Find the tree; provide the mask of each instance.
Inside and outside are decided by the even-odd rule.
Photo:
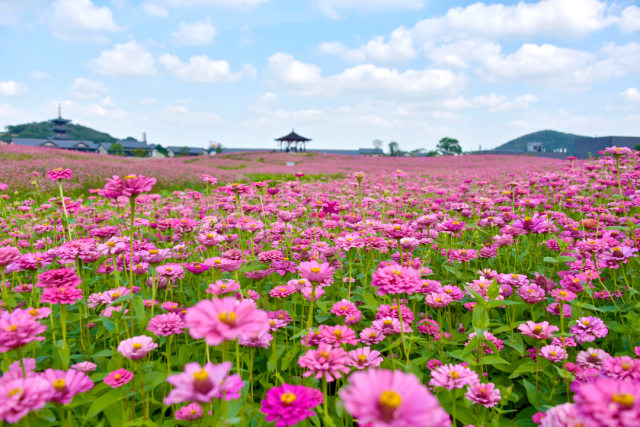
[[[399,154],[399,144],[396,142],[391,141],[388,145],[390,153],[390,156],[395,156]]]
[[[155,150],[162,154],[163,156],[168,157],[169,157],[169,153],[168,150],[163,147],[159,144],[158,144],[154,146]]]
[[[446,137],[440,140],[437,146],[437,149],[441,155],[452,155],[461,154],[462,150],[457,139]]]
[[[411,156],[415,157],[419,157],[424,156],[424,155],[426,151],[424,148],[418,148],[420,149],[413,150],[410,152]]]
[[[430,150],[423,155],[426,157],[434,157],[438,156],[438,151],[434,150]]]
[[[223,146],[221,143],[218,143],[215,149],[216,154],[218,154],[222,153],[224,147]]]
[[[132,150],[131,151],[132,155],[136,157],[147,157],[148,153],[146,149],[142,148],[136,148]]]
[[[374,147],[377,150],[382,148],[383,142],[381,140],[377,139],[374,139],[372,143]]]
[[[116,142],[112,144],[109,150],[108,150],[110,154],[118,156],[124,156],[124,150],[123,146]]]

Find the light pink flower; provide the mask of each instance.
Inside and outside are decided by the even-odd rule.
[[[440,366],[437,370],[431,371],[431,378],[429,385],[436,387],[442,387],[448,390],[462,388],[466,386],[478,383],[479,379],[477,373],[460,364],[455,365],[451,364]]]
[[[492,407],[498,404],[501,399],[501,393],[499,389],[497,389],[493,383],[477,383],[469,386],[465,395],[467,398],[475,404],[479,404],[488,408]]]
[[[147,329],[148,330],[158,336],[167,336],[184,333],[185,323],[181,316],[176,313],[168,312],[170,313],[161,314],[154,317],[150,320]]]
[[[551,325],[546,321],[540,323],[536,323],[532,321],[528,321],[525,323],[523,323],[518,326],[518,330],[519,330],[525,335],[538,340],[551,339],[553,333],[559,331],[558,327]]]
[[[389,293],[393,294],[418,292],[422,287],[422,281],[420,275],[417,270],[409,267],[403,267],[396,264],[377,269],[373,275],[371,281],[371,285],[377,288],[378,294],[383,296]]]
[[[125,357],[132,360],[136,360],[144,358],[149,352],[158,347],[157,343],[154,343],[152,338],[145,335],[141,335],[121,341],[118,347],[118,351]]]
[[[345,326],[339,325],[334,326],[325,326],[322,330],[321,336],[323,341],[328,344],[336,345],[349,344],[353,345],[357,345],[358,341],[355,332],[351,329]]]
[[[77,394],[86,392],[94,387],[94,383],[85,373],[74,370],[65,371],[59,370],[48,369],[39,376],[50,383],[53,390],[50,399],[61,404],[70,404],[73,398]]]
[[[104,383],[114,388],[118,388],[126,384],[131,381],[133,377],[133,373],[125,369],[120,369],[110,373],[107,377],[104,378]]]
[[[319,283],[324,281],[332,276],[334,272],[334,268],[330,266],[328,262],[323,263],[319,263],[316,261],[311,261],[309,262],[304,262],[300,263],[299,268],[299,272],[302,277],[311,282]]]
[[[9,423],[16,423],[30,412],[43,408],[50,397],[52,393],[52,387],[48,381],[38,376],[33,376],[26,378],[20,377],[9,380],[0,381],[0,421],[5,421]]]
[[[209,403],[215,398],[220,398],[228,388],[224,382],[232,382],[235,386],[240,379],[239,375],[229,375],[232,365],[230,362],[224,362],[218,365],[208,362],[203,366],[196,362],[185,364],[184,372],[180,374],[170,375],[166,381],[175,387],[164,400],[165,405],[169,405],[186,402],[194,402]]]
[[[378,367],[382,363],[383,359],[380,355],[380,352],[375,350],[371,351],[370,347],[364,347],[348,352],[349,359],[347,360],[346,365],[354,367],[361,370],[370,367]]]
[[[301,367],[306,369],[302,376],[306,378],[312,376],[317,379],[325,377],[327,382],[332,382],[336,379],[341,378],[343,373],[349,373],[350,369],[345,366],[347,359],[347,355],[344,349],[337,347],[335,348],[328,344],[324,343],[320,343],[317,350],[309,350],[306,354],[299,358],[298,363]]]
[[[240,289],[240,284],[233,280],[217,280],[216,282],[209,285],[205,293],[210,293],[216,295],[221,295],[234,292]]]

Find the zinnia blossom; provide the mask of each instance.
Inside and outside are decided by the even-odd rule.
[[[311,388],[299,385],[291,385],[285,383],[278,387],[273,387],[266,393],[266,397],[261,403],[262,406],[260,411],[265,414],[265,418],[267,422],[275,422],[275,427],[281,427],[292,426],[314,415],[313,409],[323,402],[315,396],[320,392]]]
[[[44,337],[38,335],[42,334],[48,327],[41,324],[27,311],[17,308],[13,312],[3,311],[0,315],[0,353],[4,353],[10,350],[14,350],[27,344],[33,341],[43,341]]]
[[[455,365],[451,364],[440,366],[437,370],[431,371],[431,378],[429,385],[436,387],[442,387],[448,390],[456,389],[466,387],[464,386],[475,384],[479,382],[478,374],[467,367],[460,364]]]
[[[52,387],[48,381],[38,376],[34,376],[26,378],[20,377],[9,380],[0,381],[0,421],[5,421],[9,423],[16,423],[30,412],[43,408],[52,395]]]
[[[132,360],[136,360],[144,358],[149,352],[158,347],[158,345],[154,343],[152,338],[144,335],[138,336],[121,341],[118,347],[118,351],[125,357]]]
[[[597,378],[592,382],[587,382],[579,385],[574,399],[577,413],[585,422],[587,426],[626,427],[637,427],[640,416],[640,382],[601,378]]]
[[[169,405],[186,402],[194,402],[209,403],[215,398],[221,398],[224,392],[228,390],[228,386],[225,382],[233,383],[235,389],[239,381],[241,389],[242,382],[238,374],[229,375],[232,365],[230,362],[224,362],[218,365],[208,362],[203,366],[196,362],[186,364],[183,373],[169,376],[166,381],[175,387],[164,400],[165,405]]]
[[[349,373],[350,369],[346,367],[347,357],[345,350],[339,347],[334,347],[325,343],[320,343],[317,350],[309,350],[306,354],[299,358],[298,363],[301,367],[308,370],[302,374],[304,378],[313,376],[318,380],[324,376],[327,382],[332,382],[336,379],[341,378],[343,373]]]
[[[61,370],[48,369],[41,374],[41,378],[45,379],[50,383],[53,390],[50,399],[61,404],[70,404],[75,394],[83,393],[93,388],[95,383],[84,373],[73,369],[65,372]]]
[[[498,404],[501,399],[501,394],[499,389],[497,389],[493,383],[477,383],[469,386],[465,395],[467,398],[475,404],[479,404],[488,408],[492,407]]]
[[[437,398],[430,393],[426,386],[422,385],[415,375],[397,371],[370,369],[353,373],[349,378],[347,386],[340,391],[339,395],[344,404],[345,410],[355,418],[362,425],[370,425],[374,427],[448,427],[451,423],[448,415],[441,406]]]
[[[119,369],[108,374],[104,379],[104,383],[114,388],[118,388],[130,382],[133,378],[133,373],[125,369]]]

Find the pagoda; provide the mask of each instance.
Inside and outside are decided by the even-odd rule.
[[[281,152],[283,147],[283,143],[287,144],[285,152],[306,152],[306,144],[312,140],[299,135],[292,129],[291,133],[283,137],[274,140],[278,142]],[[298,144],[301,144],[301,147],[298,147]],[[291,146],[293,143],[293,147]]]
[[[59,103],[59,116],[51,121],[53,124],[53,129],[52,127],[53,135],[50,139],[59,140],[70,140],[69,133],[70,129],[66,125],[71,122],[71,120],[63,119],[61,116],[61,107]]]

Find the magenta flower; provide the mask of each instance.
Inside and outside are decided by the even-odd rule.
[[[246,299],[239,301],[234,298],[222,298],[224,299],[203,300],[190,309],[185,317],[185,322],[191,336],[196,339],[204,338],[207,344],[212,346],[219,345],[226,340],[234,340],[241,334],[248,335],[270,331],[266,311],[257,310],[254,302]]]
[[[202,416],[203,411],[201,406],[197,403],[191,403],[179,409],[175,413],[175,419],[177,420],[194,421],[199,420]]]
[[[541,427],[578,427],[586,425],[579,415],[574,404],[566,403],[553,407],[546,412],[541,420]]]
[[[205,293],[210,293],[216,295],[221,295],[234,292],[240,289],[240,284],[233,280],[217,280],[216,282],[209,285]]]
[[[271,388],[266,394],[266,398],[261,403],[262,406],[260,411],[265,414],[266,421],[271,422],[275,422],[275,427],[281,427],[292,426],[314,415],[313,409],[321,403],[316,397],[316,390],[311,388],[299,385],[290,385],[285,383],[278,387]]]
[[[422,385],[416,376],[399,371],[395,371],[370,369],[356,372],[350,376],[347,386],[340,391],[339,395],[344,404],[345,410],[355,418],[362,425],[370,425],[376,427],[395,426],[400,427],[448,427],[450,423],[449,416],[440,405],[438,399],[430,393],[426,386]]]
[[[149,352],[158,347],[157,343],[154,343],[152,338],[144,335],[138,336],[121,341],[118,347],[118,351],[125,357],[132,360],[136,360],[144,358]]]
[[[273,340],[273,336],[268,332],[263,332],[261,333],[256,333],[251,335],[247,335],[239,334],[238,339],[239,345],[247,347],[260,348],[267,348],[270,346],[270,342]]]
[[[581,368],[600,369],[604,361],[611,357],[610,354],[603,350],[589,347],[586,351],[581,351],[577,354],[576,358],[576,362]]]
[[[357,308],[353,303],[346,299],[342,299],[342,300],[335,303],[334,304],[330,312],[339,316],[347,316],[356,312]]]
[[[180,315],[170,312],[169,313],[157,315],[150,320],[147,329],[148,330],[158,336],[167,336],[184,333],[185,323]]]
[[[624,380],[633,380],[637,381],[640,380],[640,359],[634,359],[628,356],[620,356],[608,358],[603,362],[601,369],[601,374],[606,377]]]
[[[308,262],[304,262],[300,263],[299,267],[299,272],[301,276],[310,282],[320,283],[333,276],[334,268],[328,263],[323,263],[321,264],[316,261],[312,261]]]
[[[540,323],[536,323],[532,321],[528,321],[519,325],[518,328],[523,334],[537,340],[541,340],[548,339],[552,338],[552,333],[559,331],[558,327],[551,325],[546,321]]]
[[[548,345],[541,348],[539,354],[547,359],[551,362],[558,362],[563,360],[567,358],[567,354],[565,352],[562,347],[554,345]]]
[[[41,298],[41,302],[46,303],[55,304],[72,305],[76,303],[76,301],[83,299],[83,294],[82,290],[75,287],[49,287],[44,289]]]
[[[50,171],[48,171],[45,175],[45,177],[53,181],[57,181],[61,179],[72,179],[73,175],[72,170],[68,169],[57,168]]]
[[[130,382],[133,378],[133,373],[125,369],[120,369],[110,373],[107,377],[104,378],[104,383],[114,388],[118,388]]]
[[[105,190],[115,192],[128,197],[134,197],[142,193],[149,192],[156,183],[156,179],[146,177],[143,175],[138,176],[134,175],[129,175],[122,178],[114,174],[113,178],[106,178],[107,182],[104,188]]]
[[[553,289],[551,292],[551,296],[552,296],[557,299],[555,300],[567,302],[571,301],[577,297],[576,294],[570,291],[563,289]]]
[[[6,267],[8,265],[21,258],[21,252],[16,248],[9,246],[0,247],[0,268]]]
[[[380,352],[375,350],[371,351],[370,347],[365,347],[363,348],[359,348],[355,350],[350,351],[348,354],[349,359],[347,360],[346,365],[354,367],[361,370],[370,367],[378,367],[382,363],[383,359],[380,355]]]
[[[223,392],[228,391],[228,386],[224,382],[229,382],[236,386],[239,380],[241,388],[241,380],[238,374],[229,375],[232,365],[230,362],[224,362],[218,365],[208,362],[203,366],[196,362],[186,364],[182,374],[170,375],[166,381],[175,387],[164,400],[165,405],[169,405],[186,402],[194,402],[209,403],[215,398],[222,398]]]
[[[66,404],[71,403],[73,397],[77,394],[86,392],[94,387],[94,383],[85,373],[74,370],[65,371],[59,370],[48,369],[41,374],[41,377],[48,381],[53,389],[50,399],[61,404]]]
[[[44,337],[38,336],[48,328],[44,325],[42,325],[27,312],[17,307],[13,312],[3,311],[0,315],[0,353],[4,353],[10,350],[14,350],[27,344],[33,341],[43,341]]]
[[[36,284],[37,287],[45,288],[50,287],[65,287],[67,288],[76,287],[80,285],[82,281],[73,268],[62,268],[46,271],[38,276],[38,281]]]
[[[296,292],[297,291],[295,287],[290,285],[286,285],[282,286],[277,286],[270,291],[269,294],[271,297],[278,298],[285,298],[290,295]]]
[[[429,385],[436,387],[442,387],[448,390],[462,388],[466,386],[478,383],[479,379],[477,373],[460,364],[455,365],[451,364],[440,366],[437,370],[431,371],[431,378]]]
[[[52,388],[49,382],[39,376],[32,376],[25,379],[21,377],[5,380],[3,375],[3,381],[0,381],[0,421],[5,421],[9,423],[16,423],[30,412],[38,410],[44,407],[52,394]]]
[[[449,305],[453,301],[452,297],[448,294],[444,293],[430,293],[425,297],[425,302],[429,307],[438,309],[443,308]]]
[[[587,342],[595,341],[596,338],[604,338],[608,333],[608,329],[601,319],[589,316],[587,317],[582,317],[578,319],[576,324],[570,328],[570,332],[574,334],[576,341],[580,344]]]
[[[596,378],[593,382],[587,382],[579,385],[574,399],[577,412],[580,418],[584,420],[587,426],[628,427],[636,427],[640,418],[640,382],[600,378]]]
[[[351,329],[345,326],[339,325],[334,326],[325,326],[322,331],[321,336],[324,343],[335,345],[339,345],[346,344],[357,345],[358,341],[355,332]]]
[[[385,339],[385,335],[380,330],[371,328],[365,328],[360,334],[360,341],[365,344],[370,345],[377,344],[381,342]]]
[[[347,359],[347,355],[344,349],[337,347],[335,348],[328,344],[324,343],[320,343],[317,350],[309,350],[306,354],[299,358],[298,363],[301,367],[308,370],[302,374],[304,378],[312,376],[317,379],[325,377],[327,382],[331,382],[342,377],[342,373],[349,373],[350,369],[345,366]]]
[[[493,383],[477,383],[469,386],[465,395],[469,400],[475,404],[478,404],[488,408],[492,407],[498,404],[501,399],[501,393],[499,389],[497,389]]]
[[[371,281],[371,285],[377,288],[378,294],[383,296],[389,293],[391,294],[419,292],[422,287],[422,281],[419,272],[409,267],[403,267],[397,264],[393,264],[379,269],[373,274]]]

